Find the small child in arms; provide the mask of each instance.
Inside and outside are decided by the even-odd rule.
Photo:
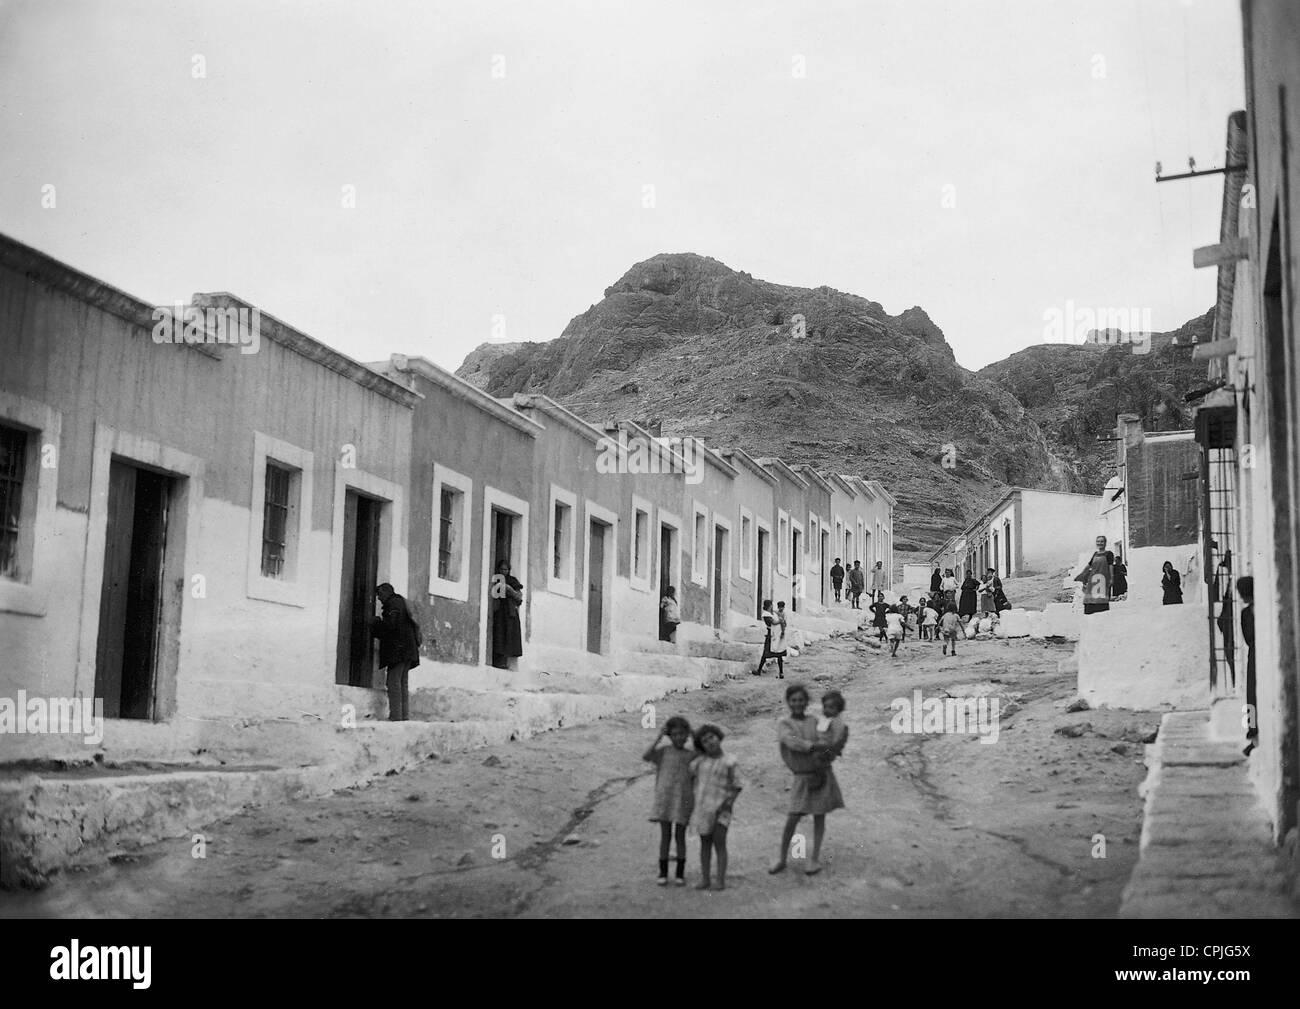
[[[848,729],[843,721],[842,714],[847,704],[839,691],[830,690],[822,696],[822,716],[817,721],[817,741],[827,746],[827,750],[816,755],[818,766],[813,775],[812,786],[814,790],[820,789],[826,781],[826,767],[843,752],[848,736]]]

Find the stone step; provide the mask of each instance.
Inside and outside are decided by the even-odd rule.
[[[316,730],[317,737],[332,740],[332,759],[307,766],[270,767],[259,764],[230,764],[223,767],[157,763],[32,771],[10,767],[0,775],[0,886],[41,886],[53,872],[68,866],[98,864],[169,836],[186,840],[208,824],[249,806],[326,794],[436,756],[518,738],[517,723],[506,719],[453,722],[362,723],[351,729]]]

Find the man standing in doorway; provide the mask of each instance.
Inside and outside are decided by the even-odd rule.
[[[409,701],[408,684],[409,670],[419,665],[420,630],[409,610],[406,600],[394,590],[392,584],[384,583],[377,586],[376,595],[382,607],[382,616],[372,619],[372,634],[379,639],[379,665],[386,669],[386,683],[389,701],[389,721],[409,721]]]
[[[840,602],[842,597],[842,588],[845,575],[845,570],[841,563],[841,559],[837,557],[830,571],[835,602]]]

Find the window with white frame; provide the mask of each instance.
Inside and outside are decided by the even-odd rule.
[[[435,463],[432,488],[433,504],[430,559],[429,595],[464,601],[469,600],[470,540],[473,488],[472,478]]]
[[[550,591],[569,596],[575,596],[575,571],[577,499],[575,494],[553,484],[551,488],[547,544],[547,561],[548,587]]]
[[[740,510],[740,536],[739,547],[740,551],[739,570],[739,578],[746,580],[753,580],[754,532],[754,520],[752,512],[743,506]]]
[[[782,510],[778,510],[778,524],[776,541],[777,557],[777,570],[779,574],[789,574],[790,544],[790,523],[788,514]]]
[[[631,566],[631,582],[634,587],[648,590],[650,586],[653,552],[653,545],[651,539],[651,506],[647,501],[633,497],[631,540],[632,561]]]
[[[246,593],[249,597],[300,607],[307,606],[310,577],[301,570],[306,560],[313,489],[313,453],[291,444],[254,431],[254,468],[252,476],[252,499]]]
[[[693,508],[692,541],[692,581],[700,585],[705,585],[707,581],[709,546],[708,523],[708,508],[698,502],[694,502]]]

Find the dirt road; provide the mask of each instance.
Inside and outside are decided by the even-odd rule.
[[[1074,694],[1074,677],[1056,672],[1071,647],[1024,640],[969,642],[956,660],[940,656],[938,645],[908,640],[895,660],[852,636],[821,643],[791,662],[786,681],[753,677],[659,702],[655,715],[718,723],[728,734],[723,747],[739,758],[744,784],[732,826],[730,888],[720,893],[656,886],[657,827],[647,821],[654,770],[638,758],[653,734],[634,713],[504,746],[429,760],[417,768],[318,800],[247,812],[203,830],[206,857],[196,858],[192,838],[158,843],[105,868],[66,874],[41,893],[0,896],[0,914],[87,916],[774,916],[1110,916],[1136,860],[1142,808],[1135,788],[1144,775],[1141,739],[1157,727],[1155,714],[1062,710]],[[778,846],[790,777],[776,752],[775,719],[784,712],[783,687],[798,677],[817,695],[833,686],[845,692],[851,737],[836,770],[848,808],[829,816],[822,874],[808,878],[797,861],[781,876],[766,874]],[[1001,704],[997,742],[981,743],[977,734],[900,734],[891,729],[891,700],[922,695],[996,696]],[[688,879],[697,880],[698,839],[689,834]]]

